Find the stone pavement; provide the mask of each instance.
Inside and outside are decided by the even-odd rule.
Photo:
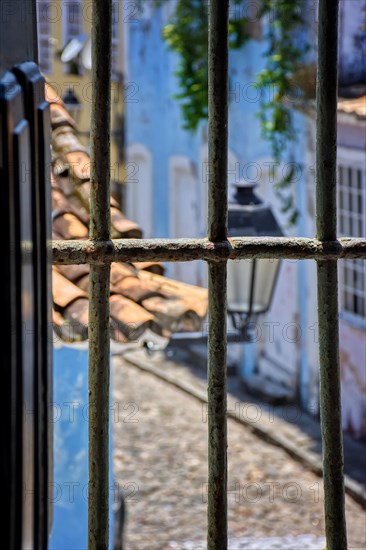
[[[115,450],[114,464],[116,481],[124,488],[127,510],[126,550],[163,550],[203,548],[206,535],[207,479],[207,406],[196,398],[136,367],[119,357],[115,357],[113,363],[113,427]],[[294,460],[281,448],[259,438],[248,425],[241,424],[233,418],[228,418],[228,512],[230,549],[249,548],[267,550],[274,548],[293,550],[324,547],[323,491],[320,478],[299,462]],[[197,392],[204,386],[203,378],[182,363],[168,361],[161,355],[155,354],[150,358],[140,352],[133,352],[133,360],[146,366],[153,363],[156,368],[187,386],[196,384]],[[365,511],[353,499],[346,497],[349,548],[366,548]],[[235,400],[229,404],[235,412]],[[268,416],[264,408],[261,416]],[[273,416],[270,410],[269,423]]]
[[[232,376],[228,376],[228,417],[243,423],[264,439],[282,447],[291,455],[302,462],[312,471],[318,475],[322,476],[321,434],[319,421],[293,404],[272,404],[263,402],[260,398],[248,393],[243,387],[238,385],[237,379]],[[168,348],[168,353],[174,358],[170,362],[164,353],[155,353],[149,356],[141,349],[126,355],[132,362],[141,367],[154,371],[158,368],[157,374],[177,383],[184,389],[187,384],[187,393],[193,393],[202,401],[207,400],[206,367],[206,351],[204,346],[198,354],[196,345],[194,352],[191,347],[178,347]],[[345,476],[346,491],[366,509],[366,444],[344,434]]]
[[[251,538],[229,539],[228,544],[228,550],[312,550],[323,550],[325,545],[325,540],[323,537],[319,538],[311,535],[301,535],[297,537],[290,536],[282,537],[271,537]],[[171,550],[206,550],[206,543],[185,542],[183,546],[179,543],[170,543]]]

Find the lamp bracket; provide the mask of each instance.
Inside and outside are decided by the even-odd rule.
[[[234,329],[227,331],[227,343],[252,343],[253,341],[252,326],[254,322],[254,316],[248,316],[247,314],[232,312],[227,312],[233,322]],[[194,344],[204,344],[208,342],[208,335],[207,331],[198,332],[178,332],[173,335],[170,341],[173,344],[185,345]],[[145,341],[143,345],[148,352],[162,351],[165,347],[150,341]]]

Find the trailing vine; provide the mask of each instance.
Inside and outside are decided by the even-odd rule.
[[[164,27],[162,34],[169,47],[179,55],[180,59],[176,74],[181,92],[173,96],[180,101],[184,122],[184,128],[192,131],[196,129],[200,121],[208,118],[208,73],[207,50],[207,6],[205,0],[179,0],[174,14],[173,21]]]
[[[232,0],[230,9],[229,32],[229,47],[235,49],[241,48],[253,35],[253,25],[261,24],[265,30],[265,38],[269,45],[268,49],[265,53],[265,67],[257,76],[258,89],[261,91],[258,115],[261,125],[262,135],[270,144],[273,157],[277,161],[283,160],[289,144],[297,140],[291,102],[303,93],[296,84],[296,74],[301,69],[304,56],[309,46],[297,45],[304,25],[304,19],[302,15],[303,0],[257,0],[257,4],[243,0]],[[181,92],[174,97],[180,101],[184,122],[184,128],[192,131],[196,130],[200,122],[207,119],[208,109],[208,66],[207,62],[208,22],[208,7],[207,0],[177,0],[176,9],[171,19],[162,31],[163,37],[170,49],[178,54],[179,60],[176,74]],[[288,214],[290,224],[295,223],[298,215],[290,190],[293,174],[289,173],[286,178],[275,184],[276,192],[282,202],[282,210]],[[250,5],[257,7],[256,14],[250,13]],[[155,0],[155,6],[161,5],[161,0]]]
[[[283,161],[283,155],[288,149],[288,145],[296,141],[296,131],[294,127],[294,121],[293,102],[299,99],[304,93],[300,88],[296,77],[302,67],[300,63],[309,47],[303,44],[301,50],[297,43],[305,22],[298,2],[289,0],[280,2],[273,0],[267,0],[263,8],[263,15],[268,14],[270,20],[267,26],[267,41],[269,45],[266,55],[266,67],[258,75],[258,85],[262,92],[258,116],[261,122],[262,136],[270,143],[273,156],[276,161]],[[275,184],[275,191],[282,204],[281,211],[287,214],[289,226],[295,224],[298,218],[299,213],[295,203],[294,193],[290,190],[295,172],[293,167],[286,176]]]

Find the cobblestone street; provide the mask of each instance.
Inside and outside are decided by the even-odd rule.
[[[126,362],[115,356],[113,374],[114,465],[116,481],[124,488],[127,508],[126,539],[126,550],[140,550],[205,549],[206,525],[207,455],[207,420],[206,407],[190,396]],[[323,496],[321,480],[282,450],[260,439],[245,427],[228,419],[228,506],[230,550],[279,548],[292,550],[319,549],[324,548]],[[365,514],[362,507],[346,496],[349,548],[365,548]]]

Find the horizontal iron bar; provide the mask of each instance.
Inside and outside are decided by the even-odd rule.
[[[124,239],[105,241],[98,241],[84,240],[52,241],[50,248],[53,264],[57,265],[88,264],[102,265],[117,261],[128,262],[151,261],[172,262],[197,260],[216,261],[257,258],[308,259],[314,259],[335,260],[344,258],[351,259],[366,259],[366,239],[344,238],[337,241],[320,241],[316,239],[301,238],[263,237],[239,237],[220,242],[214,243],[205,239]]]

